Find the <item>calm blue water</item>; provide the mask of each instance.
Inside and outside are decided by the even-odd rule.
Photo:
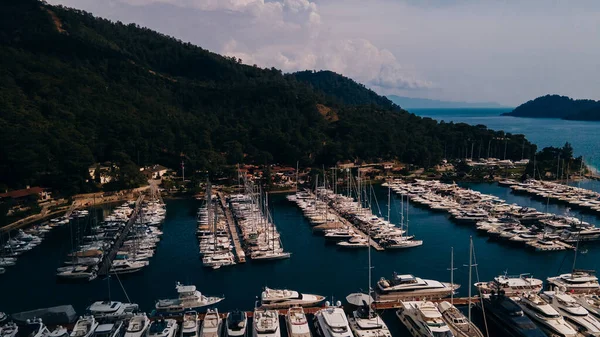
[[[501,130],[515,134],[525,134],[529,140],[538,145],[539,149],[549,146],[561,147],[567,142],[572,143],[576,156],[583,155],[586,163],[596,168],[600,168],[600,153],[597,148],[600,143],[600,122],[574,121],[569,121],[557,119],[521,118],[516,117],[500,116],[501,113],[510,111],[513,109],[413,109],[412,112],[418,115],[448,122],[462,122],[473,125],[482,124],[493,130]]]
[[[198,253],[195,215],[198,204],[195,200],[171,200],[167,202],[167,218],[163,228],[164,234],[149,267],[140,273],[121,277],[122,284],[131,301],[138,303],[149,312],[157,299],[173,297],[176,281],[196,284],[200,290],[210,295],[225,295],[226,299],[218,307],[223,311],[239,308],[251,310],[263,286],[286,287],[309,293],[315,293],[342,299],[348,294],[367,288],[367,250],[341,250],[326,242],[322,237],[312,234],[310,227],[298,208],[280,195],[271,200],[274,219],[281,232],[284,247],[293,254],[289,260],[258,263],[250,261],[245,264],[214,270],[202,268]],[[410,206],[410,232],[426,242],[423,246],[408,250],[372,252],[374,281],[383,276],[390,276],[392,272],[412,273],[421,277],[449,281],[450,248],[454,246],[456,267],[468,263],[468,238],[473,235],[480,280],[488,280],[505,270],[515,274],[529,272],[542,279],[570,269],[573,253],[534,253],[521,248],[487,241],[487,237],[477,236],[473,228],[455,225],[445,215]],[[36,249],[21,257],[17,264],[0,277],[0,307],[2,311],[14,312],[63,304],[73,304],[80,313],[90,302],[108,298],[108,281],[99,279],[90,283],[80,284],[57,283],[53,272],[61,263],[70,249],[69,229],[65,227],[55,231]],[[509,189],[491,184],[468,184],[470,188],[500,196],[508,201],[545,210],[546,204],[525,197],[511,194]],[[578,267],[593,269],[600,268],[600,246],[589,245],[587,254],[578,257]],[[460,296],[467,293],[468,269],[460,267],[455,273],[455,281],[463,285]],[[127,300],[118,281],[114,278],[110,279],[112,300]],[[387,188],[375,188],[383,214],[387,214]],[[399,199],[392,196],[392,221],[398,221]],[[550,204],[547,210],[564,214],[566,207]],[[584,214],[584,220],[597,223],[600,219]]]

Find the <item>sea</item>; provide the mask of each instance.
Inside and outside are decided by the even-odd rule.
[[[546,118],[529,118],[506,116],[501,116],[502,113],[511,111],[513,109],[474,109],[409,109],[409,111],[419,116],[432,118],[440,121],[465,123],[473,125],[486,125],[489,129],[500,130],[514,134],[523,134],[532,142],[538,145],[539,150],[547,146],[562,147],[567,141],[572,145],[576,156],[583,156],[586,164],[596,170],[600,167],[600,151],[597,150],[600,143],[600,122],[594,121],[574,121]]]
[[[88,283],[68,283],[56,281],[55,272],[62,264],[71,249],[71,234],[86,224],[89,219],[76,220],[49,233],[42,244],[19,258],[17,265],[9,268],[0,277],[0,311],[11,313],[65,304],[72,304],[80,315],[91,302],[108,299],[138,303],[143,310],[150,312],[158,299],[172,298],[176,296],[175,286],[177,282],[194,285],[206,295],[226,297],[217,307],[222,312],[238,309],[252,310],[263,287],[284,288],[327,296],[330,301],[343,301],[348,294],[368,290],[368,249],[345,250],[325,241],[322,236],[315,234],[297,206],[282,195],[272,195],[269,203],[274,220],[281,235],[284,248],[293,254],[286,260],[257,262],[253,261],[216,270],[202,268],[196,236],[196,215],[200,202],[194,199],[167,199],[167,216],[162,228],[164,234],[148,267],[139,273],[117,277],[100,278]],[[427,209],[408,205],[409,232],[425,242],[422,246],[406,250],[382,251],[371,250],[373,284],[382,277],[391,277],[394,272],[443,281],[450,281],[451,250],[454,258],[454,281],[462,285],[457,296],[466,296],[469,289],[468,278],[469,242],[472,237],[475,250],[473,281],[487,281],[498,275],[529,273],[540,279],[570,271],[573,266],[574,252],[534,252],[521,247],[490,241],[487,237],[478,235],[473,227],[454,224],[445,213],[433,213]],[[497,116],[501,111],[430,111],[418,112],[439,119],[488,124],[490,128],[525,134],[533,141],[543,146],[558,146],[568,140],[579,154],[593,159],[593,143],[597,143],[599,135],[591,133],[590,124],[552,120],[534,121]],[[469,183],[462,186],[485,193],[496,195],[511,203],[559,214],[569,214],[595,224],[600,223],[600,218],[562,205],[541,202],[526,196],[513,194],[509,188],[487,183]],[[600,243],[580,245],[576,267],[597,270],[600,266]],[[376,215],[387,216],[387,188],[375,185],[372,197]],[[409,336],[391,312],[384,315],[394,336]],[[399,223],[401,199],[392,193],[390,206],[392,222]],[[600,192],[599,182],[585,181],[575,183]],[[95,210],[100,219],[111,211],[110,206]],[[580,131],[572,130],[577,125]]]

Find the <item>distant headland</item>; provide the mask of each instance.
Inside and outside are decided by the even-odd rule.
[[[404,109],[442,109],[465,108],[507,108],[507,107],[495,102],[469,102],[447,101],[419,98],[406,97],[393,95],[388,95],[387,98]]]
[[[600,121],[600,101],[596,101],[587,99],[573,99],[567,96],[553,95],[546,95],[527,102],[515,108],[513,111],[501,114],[507,116],[541,118],[558,118],[568,120],[595,121]]]

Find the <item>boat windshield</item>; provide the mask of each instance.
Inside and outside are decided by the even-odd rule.
[[[347,332],[347,327],[343,326],[341,327],[330,327],[333,332],[336,333],[343,333]]]
[[[453,333],[450,331],[444,331],[442,332],[433,332],[433,336],[436,337],[454,337]]]
[[[192,337],[197,335],[197,332],[195,331],[191,331],[193,332],[183,332],[182,335],[184,337]]]

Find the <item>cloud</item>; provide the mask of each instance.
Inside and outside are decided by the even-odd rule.
[[[331,70],[352,78],[372,88],[381,88],[388,92],[400,89],[428,88],[432,84],[404,68],[390,50],[380,48],[367,39],[354,35],[340,37],[333,34],[331,27],[337,24],[324,18],[317,3],[311,0],[127,0],[107,0],[111,6],[103,6],[96,0],[50,0],[67,5],[90,10],[95,14],[126,22],[134,22],[229,56],[240,58],[247,64],[255,64],[262,67],[275,67],[287,72],[309,69],[313,70]]]

